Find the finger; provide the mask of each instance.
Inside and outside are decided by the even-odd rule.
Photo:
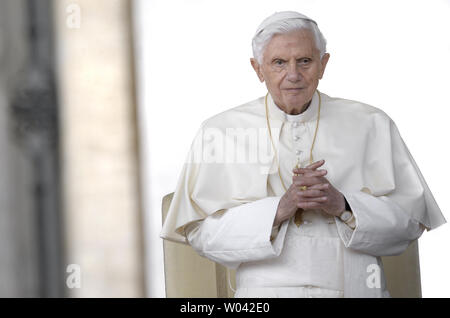
[[[327,197],[325,196],[319,196],[317,197],[312,197],[306,198],[302,198],[300,202],[311,202],[322,203],[322,204],[327,201]]]
[[[301,186],[305,186],[309,187],[318,184],[322,184],[328,181],[325,178],[321,177],[312,177],[310,178],[302,178],[300,179],[296,178],[296,179],[293,183],[294,185],[299,187]]]
[[[324,205],[322,203],[318,202],[313,202],[305,201],[303,202],[299,202],[297,205],[297,207],[304,209],[309,209],[320,208]]]
[[[308,189],[306,190],[300,191],[300,189],[297,193],[297,195],[305,199],[308,199],[314,197],[321,197],[326,195],[326,193],[324,191],[312,189]]]
[[[322,160],[317,161],[307,166],[306,168],[312,169],[316,169],[321,166],[325,163],[325,160],[322,159]]]
[[[312,190],[312,189],[325,191],[329,189],[330,185],[329,183],[322,183],[318,184],[315,184],[307,188]]]
[[[307,188],[312,190],[312,189],[325,191],[329,189],[330,187],[330,185],[328,181],[326,180],[324,180],[324,182],[316,184],[313,184]],[[290,187],[289,190],[296,192],[299,188],[298,184],[295,182],[293,182]],[[300,178],[298,182],[302,182]]]
[[[294,175],[293,177],[295,178],[310,177],[321,176],[325,176],[327,174],[327,170],[323,169],[318,170],[308,171],[302,174],[298,175]]]
[[[294,173],[305,173],[312,170],[315,170],[324,164],[326,162],[323,160],[321,160],[311,164],[304,168],[295,168],[293,169]]]

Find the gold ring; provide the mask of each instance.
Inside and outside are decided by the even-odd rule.
[[[307,190],[307,186],[300,186],[300,190],[302,191]]]

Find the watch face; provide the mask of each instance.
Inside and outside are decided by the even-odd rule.
[[[344,211],[341,216],[342,217],[340,217],[342,221],[346,222],[347,221],[351,218],[351,212],[347,211]]]

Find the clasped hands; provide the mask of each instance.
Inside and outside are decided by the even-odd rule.
[[[345,199],[342,193],[340,192],[324,177],[328,172],[324,169],[317,169],[325,163],[324,159],[315,162],[304,168],[293,168],[294,175],[292,183],[280,200],[274,222],[274,226],[277,226],[294,215],[299,208],[306,209],[321,209],[326,213],[333,216],[340,216],[345,209]],[[300,189],[304,186],[308,187],[304,190]]]

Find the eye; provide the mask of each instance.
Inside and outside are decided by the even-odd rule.
[[[301,65],[306,65],[310,63],[311,61],[311,59],[309,58],[302,58],[298,60],[298,63]]]
[[[276,59],[273,61],[274,65],[279,66],[283,66],[285,62],[286,61],[284,61],[280,59]]]

